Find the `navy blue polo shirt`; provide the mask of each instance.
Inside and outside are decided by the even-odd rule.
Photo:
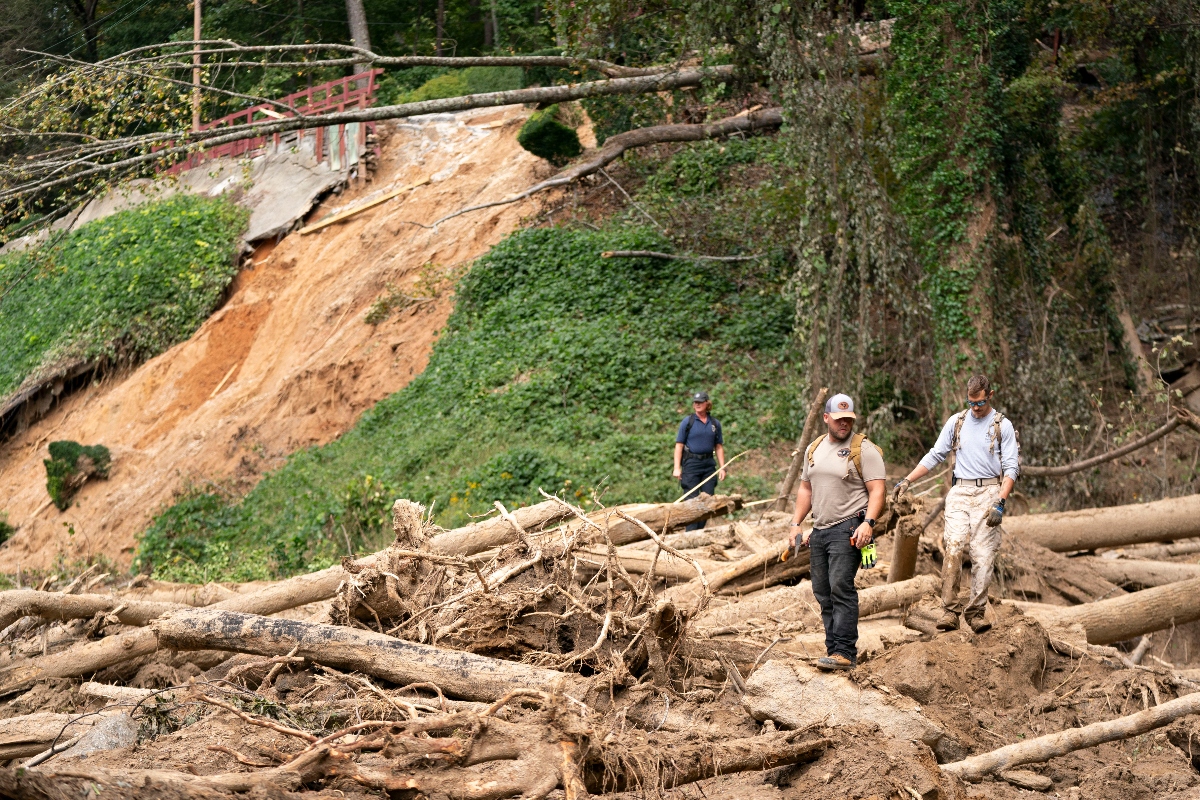
[[[686,417],[681,421],[677,434],[676,443],[684,444],[689,450],[695,453],[709,453],[714,451],[716,445],[723,444],[721,424],[715,417],[709,415],[707,422],[702,422],[694,414]],[[684,435],[689,419],[695,418],[685,441]]]

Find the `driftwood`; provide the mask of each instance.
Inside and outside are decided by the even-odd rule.
[[[1119,547],[1133,544],[1170,541],[1200,536],[1200,494],[1139,504],[1044,514],[1031,514],[1005,519],[1004,530],[1057,552],[1064,552]]]
[[[519,534],[513,527],[510,521],[501,516],[497,516],[435,536],[428,541],[432,551],[448,555],[473,555],[517,540]],[[539,531],[545,526],[562,520],[571,516],[571,511],[555,501],[547,501],[514,510],[510,513],[524,531]]]
[[[1078,624],[1085,630],[1088,644],[1106,645],[1200,619],[1200,577],[1139,591],[1108,599],[1076,606],[1063,607],[1031,603],[1016,603],[1020,608],[1048,626],[1069,626]]]
[[[1043,762],[1074,751],[1112,741],[1127,739],[1166,725],[1183,716],[1200,712],[1200,693],[1194,693],[1162,704],[1144,711],[1110,721],[1097,723],[1027,740],[942,766],[943,770],[968,781],[1024,764]]]
[[[1133,585],[1143,587],[1154,587],[1185,580],[1200,578],[1200,565],[1147,560],[1096,558],[1078,558],[1071,561],[1085,563],[1098,574],[1118,585]]]
[[[1200,553],[1200,540],[1192,539],[1164,544],[1157,544],[1141,545],[1109,551],[1108,552],[1120,558],[1151,560],[1172,558],[1178,556],[1195,554]]]
[[[1002,539],[999,564],[1009,596],[1045,602],[1059,597],[1071,604],[1088,603],[1126,594],[1125,590],[1094,568],[1091,560],[1070,558],[1028,541],[1014,541],[1012,536]]]
[[[734,632],[735,627],[756,619],[769,619],[776,625],[808,620],[819,616],[819,610],[809,581],[794,586],[781,586],[746,596],[738,602],[711,608],[695,619],[692,631],[699,636],[714,636]],[[922,575],[903,582],[870,587],[859,591],[859,617],[864,619],[872,615],[908,606],[940,590],[941,582],[936,575]]]
[[[166,615],[152,623],[151,628],[161,646],[179,650],[215,649],[266,656],[290,655],[342,670],[359,672],[401,684],[434,682],[447,694],[469,700],[493,702],[516,688],[539,690],[557,686],[582,698],[587,682],[577,675],[409,642],[383,634],[334,625],[324,625],[209,609],[191,609]]]
[[[0,629],[5,628],[25,616],[36,616],[49,620],[85,619],[101,614],[111,617],[121,624],[141,626],[171,610],[186,607],[180,604],[125,600],[119,597],[103,595],[76,595],[30,590],[11,590],[0,593]]]
[[[101,716],[40,712],[32,714],[0,720],[0,761],[17,758],[25,758],[36,755],[46,749],[48,745],[65,732],[64,739],[85,731],[101,720]]]

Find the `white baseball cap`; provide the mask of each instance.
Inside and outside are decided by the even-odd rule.
[[[856,415],[854,412],[854,402],[848,395],[839,393],[829,398],[825,404],[824,411],[834,420],[847,418],[856,419]]]

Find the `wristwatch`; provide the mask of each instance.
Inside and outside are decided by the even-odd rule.
[[[864,520],[866,524],[867,524],[872,528],[874,528],[876,524],[876,520],[871,518],[865,518]]]

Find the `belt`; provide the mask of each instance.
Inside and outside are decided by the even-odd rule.
[[[954,477],[952,480],[952,485],[973,485],[977,487],[1000,485],[1002,482],[1002,478],[996,477],[977,479],[967,479]]]
[[[865,519],[866,515],[866,509],[862,509],[851,515],[836,521],[826,526],[820,528],[814,527],[814,532],[819,531],[827,530],[854,519]]]
[[[685,454],[694,458],[713,458],[715,454],[715,451],[703,452],[698,452],[692,451],[685,446]]]

